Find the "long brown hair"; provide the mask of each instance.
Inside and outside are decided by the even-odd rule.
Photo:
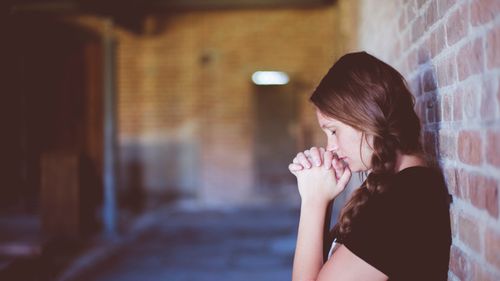
[[[367,136],[373,136],[373,153],[371,161],[371,172],[361,187],[354,192],[351,198],[341,212],[339,221],[333,230],[340,239],[351,231],[351,222],[373,195],[384,193],[389,188],[388,181],[396,172],[395,167],[397,155],[397,151],[406,154],[419,154],[423,151],[420,139],[421,128],[420,121],[414,110],[414,98],[408,88],[405,80],[400,73],[384,62],[365,52],[358,52],[344,55],[333,65],[317,87],[310,98],[312,102],[323,115],[336,119],[362,132],[364,141],[367,141]]]

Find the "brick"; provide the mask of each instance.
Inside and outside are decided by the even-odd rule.
[[[433,97],[432,95],[432,108],[427,112],[432,114],[433,118],[433,122],[440,122],[441,120],[441,112],[440,99],[437,98],[435,94]],[[433,112],[431,113],[430,111],[431,111]]]
[[[491,178],[481,175],[474,173],[470,173],[468,177],[468,200],[475,206],[480,209],[485,210],[493,217],[498,218],[498,212],[499,208],[498,203],[498,186],[497,181]]]
[[[411,91],[416,97],[420,96],[422,92],[421,91],[420,75],[418,75],[410,81],[409,85],[411,89]]]
[[[441,113],[442,111],[442,118],[441,116],[442,121],[451,121],[452,119],[452,109],[453,111],[452,104],[452,96],[448,94],[443,94],[441,98],[441,104],[442,108]]]
[[[412,25],[412,42],[414,43],[418,41],[422,36],[424,34],[425,28],[425,24],[424,20],[422,16],[418,16]]]
[[[445,158],[450,160],[454,160],[456,157],[456,137],[453,133],[444,131],[440,130],[442,131],[439,131],[439,155],[441,159]]]
[[[417,8],[420,10],[427,1],[428,0],[416,0],[417,4]]]
[[[455,239],[455,237],[458,237],[458,233],[457,220],[458,213],[459,211],[454,207],[456,206],[452,205],[450,207],[450,225],[451,229],[452,239]]]
[[[445,26],[441,25],[438,27],[431,33],[430,38],[430,45],[431,57],[433,58],[437,56],[443,49],[445,46],[445,38],[446,34],[445,33],[444,27]]]
[[[481,120],[486,121],[494,120],[496,118],[498,110],[498,102],[496,99],[494,89],[494,81],[489,78],[484,78],[480,88],[481,98],[480,114]]]
[[[477,237],[482,237],[479,232],[478,223],[472,219],[461,214],[458,218],[458,228],[459,236],[460,240],[470,247],[474,251],[479,253],[481,250],[481,245],[480,241]]]
[[[457,62],[458,77],[460,81],[465,79],[474,74],[481,73],[484,71],[484,55],[483,42],[482,38],[479,38],[465,45],[460,49],[456,58]]]
[[[426,18],[426,24],[427,28],[431,27],[436,21],[438,12],[437,9],[437,5],[436,1],[430,1],[430,3],[428,6],[425,14]]]
[[[462,116],[463,110],[463,106],[462,99],[463,93],[462,89],[457,89],[455,93],[453,93],[453,121],[461,121],[463,117]]]
[[[448,56],[440,60],[437,64],[437,78],[439,87],[442,87],[454,84],[457,80],[457,75],[455,59],[454,55],[448,55]]]
[[[485,46],[486,51],[487,65],[488,69],[497,68],[495,67],[500,67],[500,52],[498,51],[500,48],[500,27],[497,25],[494,29],[487,34],[487,38]]]
[[[469,174],[463,169],[458,169],[456,175],[456,181],[458,192],[458,193],[461,197],[461,198],[465,199],[469,198]]]
[[[500,12],[500,1],[496,0],[482,0],[478,1],[471,1],[470,7],[471,15],[471,22],[473,26],[481,25],[489,22],[493,20]]]
[[[454,197],[458,197],[461,198],[460,190],[458,185],[457,184],[457,170],[452,168],[445,168],[443,172],[447,186],[449,193],[453,195]]]
[[[500,280],[500,273],[496,273],[496,274],[489,270],[481,263],[474,263],[473,266],[475,270],[474,271],[473,279],[471,280],[490,281],[496,281]]]
[[[457,196],[458,192],[456,176],[456,170],[452,168],[445,168],[444,170],[443,168],[443,173],[446,184],[446,187],[448,187],[448,191],[451,195],[456,196]]]
[[[476,85],[469,85],[466,87],[464,87],[463,92],[462,100],[463,104],[463,108],[464,118],[468,120],[477,119],[480,113],[479,111],[479,107],[481,96],[481,91],[478,91],[477,87],[473,87]]]
[[[459,158],[463,163],[471,165],[477,165],[481,164],[482,160],[482,143],[481,136],[479,131],[460,131],[458,138],[458,154]]]
[[[435,71],[433,67],[426,69],[422,76],[422,86],[424,93],[427,92],[434,91],[437,87],[437,82],[435,76]]]
[[[428,40],[427,40],[419,47],[417,55],[418,59],[418,62],[420,65],[425,64],[429,62],[431,58],[431,54],[429,46],[430,41]]]
[[[496,267],[497,269],[500,268],[500,231],[496,230],[492,228],[488,227],[486,230],[485,237],[485,257],[488,263],[489,263]]]
[[[416,16],[417,12],[416,9],[417,9],[414,2],[412,1],[410,1],[407,6],[405,11],[406,13],[406,15],[407,23],[411,22]]]
[[[469,280],[471,275],[471,264],[468,258],[465,254],[461,249],[454,245],[451,246],[450,255],[450,263],[449,267],[452,272],[461,280]]]
[[[401,32],[406,29],[408,20],[407,21],[406,14],[405,10],[402,10],[399,16],[398,21],[398,27],[400,32]]]
[[[418,69],[419,65],[418,60],[418,52],[416,49],[409,54],[409,66],[413,69]]]
[[[438,8],[438,14],[441,19],[446,13],[454,4],[457,1],[455,0],[439,0],[438,2],[437,0]]]
[[[424,151],[433,157],[437,156],[436,155],[436,133],[432,131],[425,131],[424,134]]]
[[[487,132],[486,143],[486,153],[487,161],[488,163],[497,167],[500,167],[500,132],[498,131],[490,130]]]
[[[468,31],[468,24],[469,20],[468,19],[467,6],[462,6],[455,11],[453,13],[448,19],[446,23],[446,28],[447,42],[448,46],[451,46],[467,35]]]

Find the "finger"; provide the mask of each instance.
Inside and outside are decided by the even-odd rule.
[[[322,162],[319,149],[315,147],[312,147],[310,150],[311,158],[315,166],[320,166]]]
[[[303,152],[306,157],[310,157],[311,156],[310,151],[311,150],[306,150]]]
[[[297,164],[299,164],[299,161],[296,156],[292,161],[292,163]]]
[[[312,166],[308,159],[307,158],[304,154],[305,153],[299,152],[296,157],[298,160],[299,164],[306,168],[311,168]]]
[[[342,191],[343,190],[349,181],[351,177],[352,174],[349,168],[350,167],[345,167],[344,171],[342,175],[338,181],[336,185],[342,187]]]
[[[344,172],[344,167],[339,159],[335,157],[332,162],[332,165],[335,171],[336,177],[338,180],[341,177]]]
[[[297,164],[291,163],[290,165],[289,163],[288,169],[293,173],[297,171],[303,170],[303,166],[299,164]]]
[[[325,153],[323,155],[323,164],[324,168],[328,170],[329,169],[332,167],[333,153],[330,151],[325,151]]]

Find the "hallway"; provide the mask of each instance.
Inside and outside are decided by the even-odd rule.
[[[149,223],[143,229],[137,230],[140,234],[114,251],[110,258],[97,263],[75,277],[67,280],[78,281],[82,280],[91,281],[166,280],[185,281],[238,280],[242,281],[249,280],[290,280],[298,219],[298,210],[284,206],[274,207],[217,210],[195,209],[187,207],[164,208],[149,214],[147,219]]]

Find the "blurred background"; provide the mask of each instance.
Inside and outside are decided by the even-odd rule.
[[[456,198],[453,213],[454,235],[450,280],[471,280],[479,276],[499,277],[500,257],[490,251],[500,250],[500,230],[498,226],[499,112],[498,89],[499,5],[496,1],[242,0],[148,0],[140,1],[92,0],[40,1],[14,0],[1,3],[2,118],[0,204],[0,280],[290,280],[298,216],[299,200],[294,178],[286,167],[298,151],[325,144],[308,97],[332,63],[347,51],[366,50],[397,68],[407,79],[416,99],[416,109],[423,122],[425,147],[445,171],[450,191]],[[256,71],[280,71],[288,77],[286,82],[263,85],[251,78]],[[348,192],[335,202],[333,220],[351,190],[361,183],[356,174]],[[461,185],[457,177],[491,183],[486,189],[476,189],[474,184]],[[482,237],[480,246],[468,244],[474,235]],[[482,92],[473,98],[466,90],[479,87]],[[479,131],[479,140],[470,136]]]
[[[269,280],[290,279],[299,200],[294,178],[287,170],[288,164],[298,151],[324,142],[307,97],[337,57],[353,44],[353,34],[347,34],[354,21],[353,3],[329,1],[110,1],[13,1],[5,9],[2,68],[6,75],[2,104],[7,132],[2,139],[2,184],[0,200],[4,270],[10,278],[44,280],[76,278],[84,270],[88,274],[81,280],[122,280],[126,276],[133,280],[203,280],[189,269],[202,267],[201,271],[234,271],[229,279],[261,279],[254,269],[263,269]],[[144,261],[110,258],[130,236],[139,237],[152,232],[150,260]],[[282,71],[288,76],[288,82],[280,85],[260,85],[251,78],[256,71]],[[197,244],[198,236],[209,241],[227,241],[211,250],[203,250],[203,241],[197,246],[174,248],[173,244]],[[116,276],[101,277],[101,270],[115,268]],[[102,252],[88,257],[97,248]],[[137,258],[138,253],[126,253],[131,257]],[[119,265],[109,265],[110,260]]]

